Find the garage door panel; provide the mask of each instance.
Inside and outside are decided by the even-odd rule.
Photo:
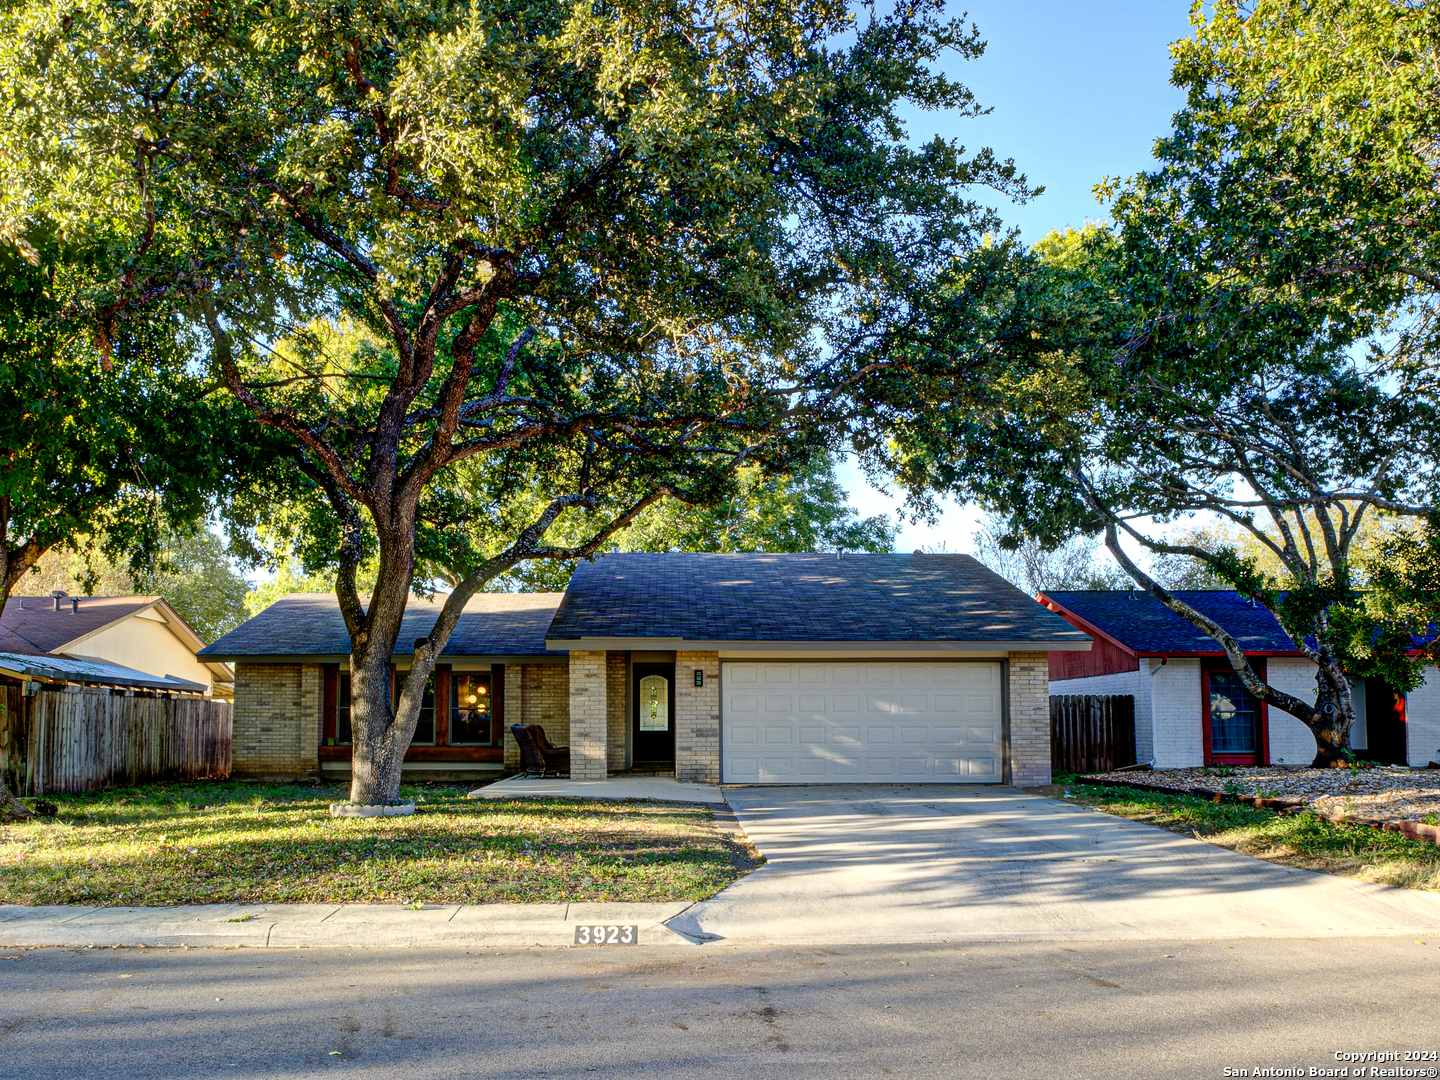
[[[754,694],[734,692],[728,696],[727,705],[727,715],[739,719],[749,719],[760,715],[759,697]]]
[[[731,745],[738,747],[749,747],[759,745],[760,729],[752,724],[735,723],[731,728],[729,734],[729,741]]]
[[[997,663],[926,662],[804,663],[727,663],[722,670],[723,780],[741,783],[926,781],[997,782],[1001,773],[1001,666]]]

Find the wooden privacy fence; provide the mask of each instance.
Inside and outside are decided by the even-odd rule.
[[[53,792],[74,792],[172,778],[227,777],[231,768],[232,706],[228,703],[202,699],[126,696],[94,691],[42,691],[28,699],[11,692],[6,695],[8,740],[5,770],[25,795],[40,795]]]
[[[1134,711],[1134,698],[1130,695],[1098,696],[1050,696],[1052,770],[1083,774],[1109,771],[1136,763]]]

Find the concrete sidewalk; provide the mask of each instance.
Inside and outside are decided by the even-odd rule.
[[[639,904],[590,903],[541,904],[433,905],[416,910],[390,905],[279,904],[275,905],[196,905],[159,908],[0,905],[0,947],[32,946],[263,947],[493,947],[568,946],[574,943],[576,927],[583,924],[638,925],[640,945],[687,944],[687,939],[662,925],[691,906],[688,902]]]

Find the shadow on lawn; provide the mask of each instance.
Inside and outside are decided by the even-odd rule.
[[[59,816],[13,828],[0,848],[0,902],[135,905],[224,902],[338,902],[342,901],[527,902],[694,900],[712,895],[759,865],[752,853],[714,823],[707,807],[646,803],[579,803],[569,800],[468,800],[462,787],[418,786],[404,791],[418,800],[415,817],[331,820],[326,810],[343,789],[317,785],[252,785],[229,783],[167,785],[58,797]]]

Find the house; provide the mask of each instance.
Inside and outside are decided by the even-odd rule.
[[[0,615],[0,670],[22,678],[80,685],[102,685],[148,690],[164,690],[227,699],[233,695],[234,672],[221,662],[196,658],[205,644],[161,596],[71,597],[60,591],[46,597],[11,596]]]
[[[1049,665],[1050,695],[1134,695],[1136,759],[1165,769],[1211,765],[1308,765],[1317,750],[1309,729],[1293,716],[1255,701],[1242,686],[1218,643],[1141,590],[1129,591],[1046,591],[1037,597],[1043,605],[1096,640],[1089,653],[1051,651]],[[1349,744],[1360,756],[1377,761],[1422,766],[1440,757],[1440,679],[1432,665],[1422,686],[1400,695],[1376,678],[1356,682],[1352,691],[1357,717]],[[1300,699],[1316,700],[1315,665],[1299,651],[1271,614],[1232,591],[1177,591],[1180,598],[1224,627],[1242,646],[1253,668],[1270,684]]]
[[[539,722],[553,743],[571,746],[572,777],[585,780],[634,769],[672,773],[680,780],[714,783],[999,782],[1032,785],[1049,782],[1048,654],[1090,649],[1090,638],[966,555],[610,554],[578,566],[564,593],[478,595],[471,600],[437,665],[405,765],[408,777],[472,776],[519,765],[509,725]],[[345,775],[350,755],[348,640],[334,596],[292,594],[202,651],[202,659],[235,664],[234,774],[256,776]],[[392,665],[397,676],[409,666],[414,641],[427,634],[443,598],[412,600]]]

